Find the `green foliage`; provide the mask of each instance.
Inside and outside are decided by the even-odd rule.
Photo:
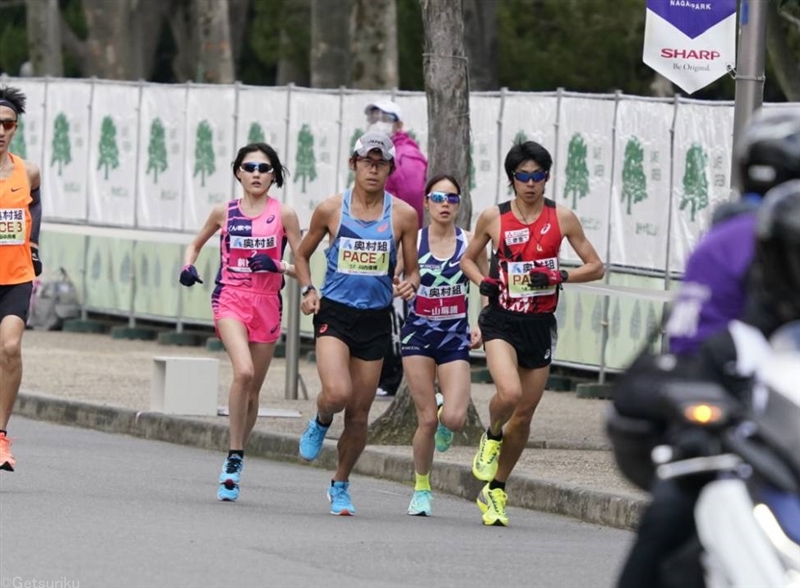
[[[306,193],[306,183],[314,181],[317,177],[315,164],[316,160],[314,150],[314,137],[308,124],[304,123],[301,128],[298,134],[298,146],[297,150],[294,183],[302,179],[302,192]]]
[[[627,214],[632,215],[631,205],[647,198],[646,187],[646,177],[643,166],[644,156],[643,148],[640,143],[637,137],[633,136],[629,140],[626,146],[624,160],[622,175],[622,193],[621,198],[623,202],[627,202]]]
[[[701,145],[695,143],[688,151],[686,157],[685,172],[683,178],[683,196],[680,203],[679,209],[684,211],[688,205],[690,209],[690,218],[693,223],[698,211],[708,207],[709,203],[708,192],[708,182],[706,172],[707,157]]]
[[[424,75],[422,55],[424,51],[424,29],[422,19],[422,14],[419,0],[396,0],[398,39],[398,68],[400,81],[399,85],[400,89],[424,91]]]
[[[198,126],[196,133],[195,158],[194,178],[200,173],[201,179],[201,186],[205,188],[205,180],[207,175],[211,175],[216,171],[215,164],[215,156],[213,146],[213,131],[208,121],[204,120]]]
[[[149,144],[148,145],[148,164],[146,174],[153,172],[154,183],[158,183],[158,177],[159,173],[165,171],[168,167],[167,153],[165,137],[165,130],[162,122],[160,118],[155,118],[151,123]]]
[[[586,161],[588,148],[583,138],[579,133],[575,133],[570,141],[568,149],[568,158],[565,170],[566,179],[564,193],[564,198],[568,199],[571,194],[572,197],[572,208],[575,209],[579,198],[584,198],[589,192],[589,172]]]
[[[28,60],[27,35],[24,19],[24,9],[22,12],[22,23],[15,22],[16,19],[6,18],[6,13],[12,11],[8,10],[4,10],[0,12],[0,71],[4,71],[11,75],[18,75],[22,64]]]
[[[71,162],[71,147],[69,135],[70,128],[69,121],[63,112],[58,114],[54,122],[54,127],[52,145],[52,150],[51,167],[58,163],[58,176],[62,175],[63,167]]]
[[[23,159],[27,159],[27,154],[25,138],[25,128],[24,117],[20,117],[18,121],[18,125],[9,148],[10,152],[14,153]]]
[[[116,169],[119,165],[119,153],[116,141],[116,126],[113,120],[109,115],[103,118],[101,125],[101,136],[99,146],[99,153],[97,170],[104,169],[104,180],[108,179],[109,168]]]

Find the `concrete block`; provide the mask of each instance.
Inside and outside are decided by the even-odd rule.
[[[154,357],[150,405],[150,411],[191,416],[217,416],[218,379],[219,360],[211,358],[179,357],[162,357]]]

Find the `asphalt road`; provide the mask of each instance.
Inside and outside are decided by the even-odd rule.
[[[0,588],[31,588],[264,586],[268,587],[311,586],[385,587],[426,585],[440,587],[498,586],[577,587],[611,586],[632,538],[630,533],[524,509],[509,508],[509,528],[483,527],[475,503],[437,494],[432,518],[406,516],[412,486],[362,477],[351,479],[351,494],[358,513],[355,517],[330,516],[325,492],[331,472],[298,464],[247,458],[239,502],[222,504],[216,500],[216,481],[223,457],[221,453],[43,423],[12,416],[10,435],[19,439],[12,448],[18,461],[16,473],[0,472]]]

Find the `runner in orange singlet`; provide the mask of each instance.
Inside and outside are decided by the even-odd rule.
[[[556,343],[557,329],[555,314],[561,282],[586,282],[599,279],[605,274],[603,265],[574,212],[544,197],[552,161],[549,151],[537,143],[530,141],[514,145],[506,156],[505,170],[515,194],[514,199],[483,211],[477,221],[474,235],[461,261],[463,272],[475,283],[480,285],[481,294],[489,297],[489,304],[481,313],[479,323],[485,346],[488,367],[496,386],[496,392],[489,404],[490,422],[473,462],[473,473],[476,478],[487,482],[477,499],[485,525],[507,525],[505,484],[529,438],[531,420],[544,391]],[[565,236],[584,264],[568,271],[559,268],[559,249]],[[476,262],[491,240],[493,252],[489,275],[484,277]]]
[[[26,98],[18,89],[3,86],[0,90],[0,470],[14,471],[16,463],[10,451],[10,441],[7,435],[7,426],[20,386],[22,373],[21,343],[27,319],[34,278],[41,273],[41,263],[38,256],[38,243],[41,220],[40,173],[37,166],[11,154],[8,150],[17,128],[19,117],[24,113]]]

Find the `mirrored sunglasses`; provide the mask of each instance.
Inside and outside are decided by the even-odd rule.
[[[538,170],[529,173],[527,172],[515,172],[513,175],[516,180],[522,183],[526,183],[532,180],[535,182],[539,182],[543,180],[548,176],[548,172],[544,170]]]
[[[247,162],[242,164],[241,164],[240,168],[244,171],[248,173],[253,173],[257,170],[260,174],[266,174],[272,172],[273,168],[270,164],[253,162]]]
[[[455,193],[431,192],[427,196],[430,201],[439,204],[446,202],[450,204],[455,205],[459,204],[461,196]]]

